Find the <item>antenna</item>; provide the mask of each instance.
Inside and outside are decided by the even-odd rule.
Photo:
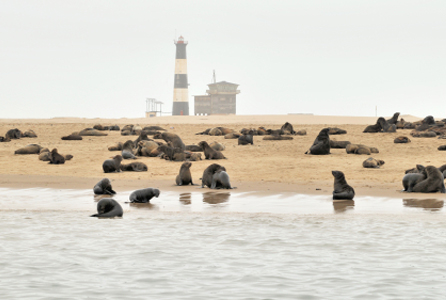
[[[216,79],[215,68],[213,71],[213,83],[216,83]]]

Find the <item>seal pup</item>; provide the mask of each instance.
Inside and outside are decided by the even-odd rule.
[[[123,148],[123,143],[121,142],[119,142],[114,145],[108,147],[108,150],[111,151],[121,151]]]
[[[32,130],[30,129],[26,131],[25,131],[22,136],[22,137],[31,138],[37,138],[37,134]]]
[[[366,168],[380,168],[385,162],[382,160],[378,160],[372,157],[370,157],[363,162],[363,167]]]
[[[107,194],[110,195],[116,194],[116,193],[112,188],[110,180],[108,178],[104,178],[98,182],[93,188],[94,194],[99,195]]]
[[[398,136],[400,137],[396,137],[394,140],[394,143],[410,143],[411,141],[408,137],[402,136]]]
[[[50,159],[49,164],[63,164],[65,163],[65,159],[64,156],[60,155],[55,147],[51,152],[49,158]]]
[[[151,188],[146,188],[142,189],[136,190],[131,193],[129,197],[130,203],[148,203],[154,197],[158,198],[160,194],[160,190],[159,189]]]
[[[253,145],[253,137],[252,133],[247,134],[243,135],[238,138],[238,145],[249,145],[249,144]]]
[[[20,139],[22,137],[22,133],[19,129],[15,128],[13,129],[8,130],[6,134],[5,133],[5,137],[6,141],[8,138],[9,140],[14,139]]]
[[[202,178],[201,177],[202,183],[202,187],[203,189],[205,185],[206,186],[210,188],[212,186],[213,176],[218,170],[226,171],[225,167],[222,166],[218,164],[211,164],[204,170]]]
[[[82,136],[73,134],[70,134],[70,135],[62,137],[61,140],[81,140],[83,139]]]
[[[217,151],[224,151],[225,149],[225,145],[222,144],[218,142],[215,141],[208,145],[212,148]]]
[[[192,181],[192,178],[190,170],[192,163],[188,162],[184,162],[181,166],[179,172],[179,173],[176,177],[176,183],[178,186],[187,185],[189,184],[194,185]]]
[[[104,173],[121,172],[122,172],[120,167],[122,159],[123,159],[121,155],[116,155],[111,159],[105,160],[103,163],[103,169]]]
[[[355,192],[353,188],[349,185],[347,183],[345,179],[345,175],[340,171],[332,171],[332,173],[334,177],[334,183],[333,200],[342,200],[340,199],[352,200],[355,195]]]
[[[102,198],[97,204],[97,214],[91,215],[91,217],[107,218],[122,217],[123,215],[123,210],[121,206],[116,200],[109,198]]]
[[[229,176],[226,171],[220,169],[216,172],[214,174],[212,180],[211,187],[209,188],[214,189],[233,189],[233,187],[231,187],[230,180]]]
[[[418,183],[413,187],[413,192],[431,193],[435,192],[446,193],[446,191],[444,183],[444,177],[442,172],[437,168],[433,166],[427,166],[426,168],[426,172],[427,176],[425,179]]]
[[[133,150],[135,145],[133,141],[129,140],[124,143],[123,148],[121,154],[124,160],[125,159],[136,159],[138,158],[134,155]]]
[[[98,130],[91,128],[86,128],[82,130],[78,133],[78,135],[83,136],[106,136],[109,134],[101,132]]]
[[[209,146],[209,145],[206,141],[202,141],[198,144],[203,150],[205,155],[205,159],[226,159],[226,157],[219,151],[215,150]]]
[[[320,155],[326,155],[330,154],[330,145],[329,132],[330,128],[325,128],[320,131],[313,144],[310,148],[305,154]]]

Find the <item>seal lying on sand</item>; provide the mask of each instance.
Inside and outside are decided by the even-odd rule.
[[[144,188],[146,189],[141,189],[134,191],[130,194],[129,199],[131,203],[148,203],[154,197],[159,197],[160,193],[159,189],[149,188]]]
[[[332,173],[334,177],[334,183],[333,200],[339,200],[343,199],[348,200],[353,200],[354,195],[355,197],[355,192],[353,188],[349,185],[347,183],[344,176],[343,172],[339,171],[332,171]]]
[[[98,195],[107,194],[112,195],[117,193],[112,189],[112,188],[110,180],[108,178],[104,178],[98,182],[93,188],[94,194]]]
[[[176,177],[176,184],[180,186],[189,184],[194,185],[192,181],[192,177],[191,175],[190,168],[192,164],[189,162],[184,162],[181,166],[179,172],[179,173]]]
[[[158,133],[154,135],[154,139],[163,139],[166,143],[171,141],[172,147],[177,148],[178,148],[182,151],[186,150],[185,149],[185,145],[182,140],[177,134],[166,132],[158,132]]]
[[[64,140],[81,140],[83,139],[82,136],[78,135],[70,134],[70,135],[62,137],[61,139]]]
[[[78,133],[78,135],[83,136],[106,136],[109,134],[101,132],[98,130],[91,128],[86,128],[82,130]]]
[[[205,159],[226,159],[226,157],[219,151],[217,151],[210,147],[206,141],[202,141],[198,144],[203,150],[205,155]]]
[[[113,199],[109,198],[105,198],[100,200],[97,204],[97,214],[91,215],[91,217],[110,218],[118,217],[122,217],[123,215],[123,210],[121,206],[118,202]]]
[[[120,168],[121,168],[122,171],[128,171],[141,172],[148,171],[148,169],[147,165],[141,162],[131,162],[133,163],[125,164],[121,164]]]
[[[55,147],[51,152],[49,158],[49,164],[63,164],[65,163],[65,159],[64,156],[60,155]]]
[[[42,149],[44,148],[37,144],[30,144],[22,148],[18,149],[14,152],[14,154],[18,154],[22,155],[27,154],[39,154]]]
[[[122,159],[123,159],[121,155],[116,155],[111,159],[105,160],[103,163],[103,169],[104,173],[121,172],[121,163]]]
[[[363,162],[363,167],[366,168],[380,168],[385,162],[383,160],[379,160],[372,158],[374,157],[370,157]]]

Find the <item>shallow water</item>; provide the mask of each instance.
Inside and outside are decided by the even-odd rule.
[[[0,288],[3,299],[441,299],[444,294],[446,270],[446,225],[443,201],[437,199],[421,200],[363,197],[357,197],[354,202],[333,202],[329,197],[288,194],[262,197],[254,193],[202,192],[183,194],[164,192],[149,205],[130,205],[125,203],[131,191],[120,193],[114,197],[124,208],[124,218],[112,219],[100,219],[87,217],[95,212],[96,203],[91,190],[24,189],[20,190],[0,189],[1,208],[0,213]]]

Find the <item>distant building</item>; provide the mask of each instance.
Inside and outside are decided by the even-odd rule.
[[[194,96],[194,111],[195,115],[201,115],[224,114],[236,114],[236,94],[239,94],[241,92],[236,88],[240,85],[224,81],[208,84],[209,89],[206,91],[207,95],[202,95]]]

